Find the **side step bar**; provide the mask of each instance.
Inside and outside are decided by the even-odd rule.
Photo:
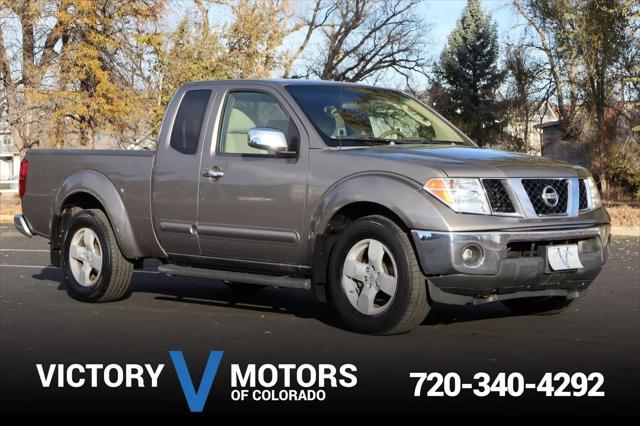
[[[276,287],[294,288],[307,290],[311,289],[311,283],[310,279],[285,276],[276,276],[248,273],[193,267],[174,265],[162,265],[158,267],[158,272],[170,275],[195,277],[242,283],[255,284]]]

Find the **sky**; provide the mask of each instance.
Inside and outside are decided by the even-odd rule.
[[[466,4],[466,0],[426,0],[417,7],[416,11],[430,27],[427,39],[430,59],[437,59],[446,43],[448,34],[453,30]],[[522,30],[522,19],[515,13],[510,0],[480,0],[484,11],[489,13],[496,22],[501,44],[508,40],[517,38]],[[176,0],[172,6],[173,10],[169,12],[167,26],[172,27],[188,9],[194,10],[192,0]],[[209,17],[212,23],[230,20],[232,15],[217,7],[211,7]],[[303,38],[302,30],[286,38],[283,48],[290,51],[294,50]],[[314,4],[314,0],[290,0],[298,12],[303,11]],[[404,84],[404,79],[391,76],[387,80],[388,85],[399,87]],[[423,82],[424,78],[416,77],[418,83]],[[307,50],[311,52],[315,49],[311,45]]]
[[[415,9],[429,26],[427,39],[430,59],[437,59],[446,43],[448,34],[452,31],[462,11],[466,4],[466,0],[426,0]],[[497,24],[501,45],[509,39],[516,39],[522,31],[522,20],[514,11],[510,0],[481,0],[482,8],[491,15]],[[182,17],[188,13],[195,14],[193,0],[175,0],[170,3],[165,19],[166,29],[170,30],[175,27]],[[232,18],[231,13],[223,8],[214,6],[210,8],[209,18],[212,24],[228,22]],[[298,46],[302,37],[302,31],[286,38],[283,48],[292,51]],[[290,0],[298,12],[303,11],[314,4],[314,0]],[[401,87],[405,79],[394,79],[392,75],[386,85]],[[313,47],[309,46],[307,54],[313,51]],[[422,78],[415,79],[420,82]]]
[[[416,8],[418,12],[431,27],[429,40],[433,50],[439,54],[446,42],[448,34],[452,31],[466,4],[467,0],[426,0]],[[484,11],[490,13],[497,24],[500,37],[502,42],[508,37],[513,37],[519,34],[522,22],[512,8],[510,0],[480,0]],[[173,9],[168,13],[168,26],[173,27],[188,9],[193,10],[193,2],[189,0],[176,0],[169,6]],[[209,18],[212,23],[230,19],[231,15],[214,6],[210,10]],[[290,0],[297,10],[304,10],[307,5],[312,6],[315,0]],[[291,44],[296,40],[290,40]]]
[[[420,4],[416,10],[426,23],[430,26],[427,39],[429,51],[428,57],[435,61],[446,44],[448,35],[454,28],[467,2],[466,0],[427,0]],[[481,0],[482,9],[491,15],[497,25],[499,37],[502,46],[506,41],[517,39],[523,30],[523,22],[511,5],[511,0]],[[383,83],[388,86],[403,88],[406,83],[403,77],[391,75],[384,78]],[[306,3],[313,4],[313,0],[291,0],[295,7],[304,8]],[[285,48],[287,44],[298,46],[297,34],[285,40]],[[415,75],[413,84],[426,85],[426,78]]]
[[[439,53],[446,43],[448,34],[452,31],[466,4],[466,0],[434,0],[427,1],[419,7],[423,17],[426,21],[431,23],[432,27],[433,46],[435,51]],[[497,24],[500,40],[503,43],[508,37],[515,38],[520,34],[522,26],[522,20],[514,11],[509,0],[482,0],[481,3],[484,11],[489,13]]]

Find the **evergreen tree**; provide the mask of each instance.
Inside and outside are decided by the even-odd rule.
[[[450,106],[453,106],[454,113],[449,112],[450,119],[481,145],[489,144],[500,130],[499,115],[496,99],[496,92],[503,78],[503,73],[498,69],[497,62],[499,51],[497,31],[496,26],[491,17],[482,11],[479,0],[469,0],[455,28],[450,34],[436,70],[436,78],[443,86],[450,99]]]

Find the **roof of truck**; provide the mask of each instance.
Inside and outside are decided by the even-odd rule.
[[[185,83],[185,86],[206,83],[223,84],[246,83],[284,86],[295,85],[301,85],[326,86],[345,85],[352,86],[377,87],[375,86],[359,83],[322,80],[296,79],[230,79],[228,80],[213,80],[197,81]]]

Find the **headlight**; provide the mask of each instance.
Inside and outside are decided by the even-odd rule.
[[[484,189],[479,179],[467,178],[435,178],[429,180],[424,187],[425,190],[455,211],[462,213],[491,214],[491,212]]]
[[[601,197],[596,185],[595,181],[592,176],[584,180],[587,187],[587,190],[590,195],[592,203],[592,208],[594,209],[598,208],[602,206],[602,202]]]

